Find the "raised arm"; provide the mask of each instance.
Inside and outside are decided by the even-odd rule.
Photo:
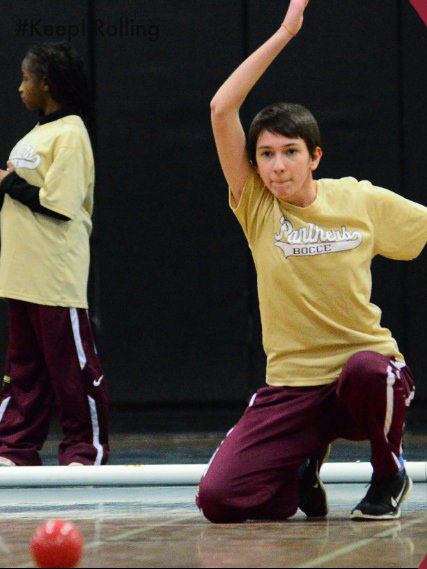
[[[239,110],[250,91],[266,70],[283,49],[302,27],[304,11],[310,0],[291,0],[284,22],[275,34],[239,66],[220,88],[211,102],[211,114],[213,130],[218,153],[223,172],[232,192],[236,206],[238,205],[245,183],[250,173],[251,167],[246,152],[246,141],[239,115]]]

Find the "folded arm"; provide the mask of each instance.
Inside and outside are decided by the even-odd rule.
[[[15,172],[10,172],[1,170],[0,172],[2,175],[0,185],[1,200],[3,200],[5,194],[25,205],[32,211],[38,213],[63,221],[69,221],[70,218],[42,206],[40,202],[40,188],[29,184]]]

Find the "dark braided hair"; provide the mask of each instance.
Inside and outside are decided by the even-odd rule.
[[[49,93],[54,100],[78,115],[86,122],[92,123],[92,111],[89,87],[82,60],[71,44],[64,42],[42,43],[30,48],[25,57],[24,61],[28,65],[29,71],[41,80],[45,80],[49,88]]]

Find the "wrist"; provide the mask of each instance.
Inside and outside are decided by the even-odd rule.
[[[16,173],[13,171],[14,172],[9,172],[0,179],[0,185],[2,193],[8,193],[9,188],[13,185],[14,181],[18,177]]]

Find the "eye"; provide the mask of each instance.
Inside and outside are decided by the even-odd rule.
[[[267,157],[267,158],[271,157],[272,153],[271,151],[262,151],[261,154],[262,157]]]
[[[286,155],[292,156],[298,153],[297,149],[288,149],[286,153],[288,154]]]

